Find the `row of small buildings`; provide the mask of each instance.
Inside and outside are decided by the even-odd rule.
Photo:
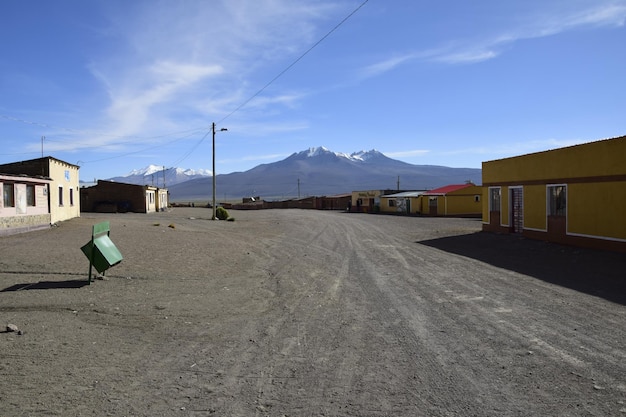
[[[429,216],[482,216],[483,231],[518,234],[530,238],[580,246],[600,248],[626,252],[626,136],[482,163],[482,187],[471,183],[451,185],[431,190],[394,191],[388,190],[355,191],[342,196],[318,197],[281,202],[250,201],[232,208],[292,208],[337,209],[361,212],[373,212]],[[151,212],[163,210],[169,205],[167,190],[149,186],[100,181],[92,187],[79,189],[78,166],[48,157],[27,161],[0,165],[0,235],[44,228],[61,221],[80,216],[80,211],[117,212]]]
[[[152,186],[127,184],[99,180],[95,186],[81,188],[79,178],[79,166],[51,157],[45,157],[36,159],[0,165],[0,236],[47,228],[54,224],[80,216],[81,211],[96,212],[154,212],[168,208],[168,190]]]

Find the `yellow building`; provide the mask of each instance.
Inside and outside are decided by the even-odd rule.
[[[40,176],[49,178],[51,181],[49,185],[49,199],[50,221],[52,224],[80,216],[79,179],[79,166],[62,161],[52,157],[44,157],[36,159],[0,165],[0,172],[11,174],[19,175],[23,174],[33,176]]]
[[[415,214],[420,212],[422,194],[426,191],[408,191],[385,195],[380,195],[380,211],[383,213],[410,214]]]
[[[364,191],[352,191],[350,206],[349,211],[356,212],[375,212],[379,208],[380,202],[380,196],[386,194],[385,190],[366,190]]]
[[[442,187],[425,192],[422,196],[421,201],[421,205],[417,210],[424,215],[439,216],[473,216],[480,217],[482,210],[481,197],[483,188],[472,183],[455,184]]]
[[[482,166],[483,189],[483,230],[497,232],[522,234],[527,237],[574,245],[626,251],[626,136],[499,160],[484,162]]]

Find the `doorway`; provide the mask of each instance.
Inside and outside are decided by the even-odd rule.
[[[511,197],[511,229],[512,233],[523,233],[523,187],[510,187]]]

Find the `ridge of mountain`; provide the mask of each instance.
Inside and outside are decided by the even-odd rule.
[[[142,185],[153,185],[161,187],[168,187],[194,179],[201,178],[211,177],[211,171],[202,169],[198,170],[179,168],[166,168],[163,166],[153,165],[149,165],[141,169],[133,170],[126,175],[110,178],[107,180],[123,183]]]
[[[388,189],[421,190],[437,188],[446,185],[464,183],[469,181],[479,185],[482,180],[481,169],[469,168],[455,168],[433,165],[414,165],[390,158],[375,150],[355,152],[351,154],[334,152],[322,147],[314,147],[295,153],[280,161],[259,165],[247,171],[216,175],[216,199],[221,200],[232,200],[244,197],[257,196],[268,200],[342,194],[358,190],[377,190]],[[168,185],[171,201],[190,201],[209,200],[212,196],[212,177],[201,176],[179,183]]]

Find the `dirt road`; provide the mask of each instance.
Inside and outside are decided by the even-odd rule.
[[[108,215],[88,214],[46,231],[0,238],[0,323],[15,323],[25,334],[0,333],[0,415],[120,416],[626,416],[626,261],[624,255],[563,247],[511,237],[479,233],[480,220],[416,218],[301,210],[233,211],[236,222],[210,221],[207,209],[176,209],[168,213]],[[88,264],[79,249],[89,238],[92,223],[111,220],[111,237],[126,259],[110,270],[104,280],[83,286]]]

